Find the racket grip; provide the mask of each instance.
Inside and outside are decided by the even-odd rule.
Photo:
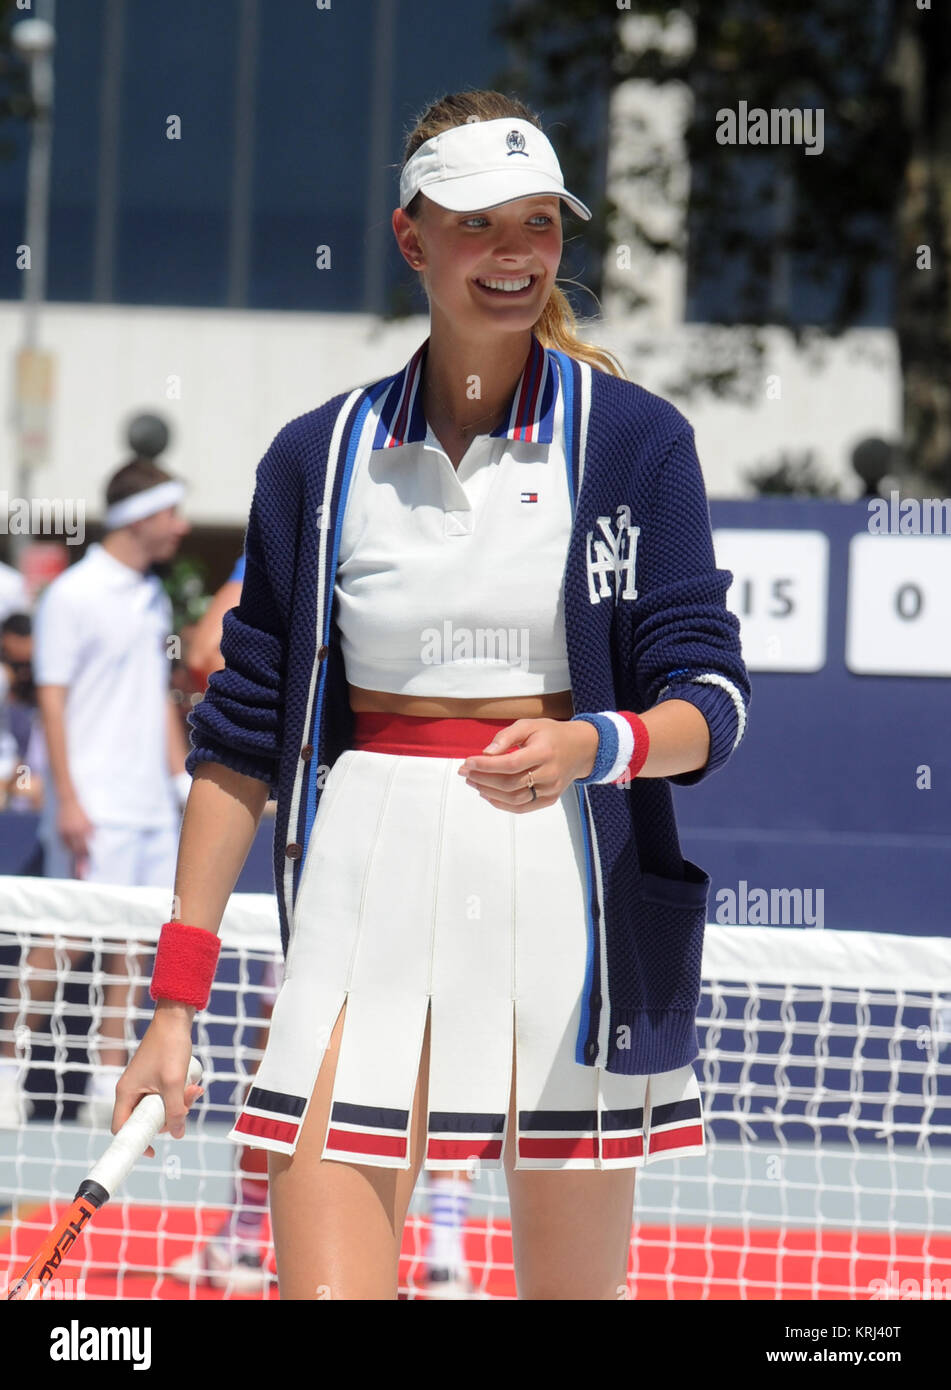
[[[108,1148],[91,1170],[81,1186],[77,1195],[99,1196],[100,1191],[105,1194],[97,1204],[108,1199],[125,1179],[146,1148],[150,1146],[165,1122],[165,1108],[161,1095],[149,1094],[142,1098],[131,1115],[117,1132]],[[202,1068],[196,1058],[192,1057],[187,1071],[186,1084],[196,1084],[201,1080]]]

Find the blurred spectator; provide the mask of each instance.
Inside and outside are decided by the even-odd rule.
[[[27,612],[13,612],[0,622],[0,667],[3,673],[3,689],[0,693],[0,809],[39,812],[43,806],[46,770],[46,752],[41,723],[38,713],[32,665],[33,651],[32,619]]]
[[[34,616],[34,675],[49,765],[39,831],[48,856],[47,874],[101,883],[168,887],[173,892],[182,802],[187,796],[185,725],[170,692],[172,607],[153,565],[170,560],[190,526],[177,510],[185,486],[149,459],[136,458],[117,471],[106,488],[106,537],[43,589]],[[92,1087],[80,1117],[108,1129],[112,1117],[115,1083],[128,1061],[124,1024],[135,992],[124,978],[134,966],[123,952],[110,951],[105,960],[104,1008],[100,1031],[89,1035]],[[16,1045],[24,1039],[9,1038],[0,1045],[0,1127],[15,1126],[27,1118]],[[55,990],[55,957],[51,947],[31,950],[27,964],[50,977],[34,975],[30,982],[30,1003],[48,1004]],[[38,1027],[44,1013],[36,1010],[25,1021],[29,1031]],[[75,969],[85,952],[70,952],[70,969]]]
[[[239,603],[244,575],[245,559],[243,553],[238,559],[229,577],[212,598],[202,618],[193,627],[189,634],[185,659],[188,668],[203,693],[211,673],[224,667],[224,661],[220,649],[224,613]]]

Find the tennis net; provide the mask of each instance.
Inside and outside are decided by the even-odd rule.
[[[939,937],[708,924],[706,935],[696,1068],[703,1095],[708,1153],[649,1166],[637,1173],[627,1288],[618,1297],[677,1299],[861,1299],[951,1297],[951,941]],[[29,1118],[0,1130],[0,1280],[16,1273],[107,1143],[109,1118],[84,1109],[106,1018],[116,1019],[132,1047],[152,1016],[147,987],[159,927],[169,911],[169,893],[160,890],[11,877],[0,879],[0,1042],[11,1042]],[[155,1160],[142,1159],[123,1189],[99,1216],[49,1296],[117,1299],[277,1297],[267,1218],[261,1226],[262,1283],[253,1293],[224,1277],[211,1285],[197,1264],[203,1247],[236,1211],[234,1176],[238,1147],[225,1137],[263,1051],[262,1010],[272,988],[267,971],[281,958],[276,901],[271,894],[234,894],[223,919],[221,959],[209,1007],[195,1021],[195,1051],[205,1070],[205,1094],[189,1115],[185,1140],[157,1139]],[[516,1295],[504,1173],[474,1169],[466,1198],[464,1246],[472,1297],[507,1299]],[[404,1234],[400,1272],[401,1297],[426,1298],[435,1175],[421,1172]],[[122,983],[121,1002],[105,1003],[109,981]]]

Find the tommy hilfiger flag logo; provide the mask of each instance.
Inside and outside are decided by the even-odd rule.
[[[521,503],[537,503],[538,499],[538,492],[533,492],[523,491],[521,494]]]

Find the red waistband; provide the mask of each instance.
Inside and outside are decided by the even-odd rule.
[[[422,756],[464,757],[480,754],[495,732],[516,722],[513,718],[494,719],[407,715],[387,712],[355,712],[352,747],[358,750]]]

